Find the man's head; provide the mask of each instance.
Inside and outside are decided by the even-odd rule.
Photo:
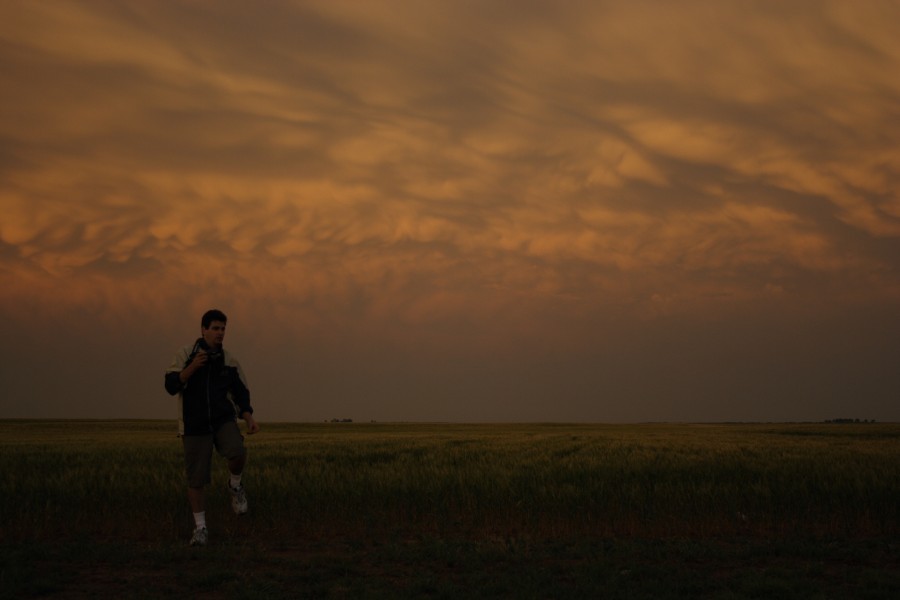
[[[214,321],[220,321],[224,324],[227,323],[227,316],[221,311],[216,309],[212,309],[204,313],[201,320],[201,327],[205,329],[210,327],[210,324]]]
[[[202,316],[201,323],[201,333],[204,340],[209,347],[214,348],[222,347],[227,321],[227,316],[220,310],[213,309],[208,311]]]

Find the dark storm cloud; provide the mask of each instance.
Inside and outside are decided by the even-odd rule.
[[[0,240],[0,309],[5,318],[30,325],[95,314],[98,334],[109,335],[136,314],[189,327],[207,305],[227,303],[244,327],[247,348],[277,356],[262,378],[276,416],[324,415],[335,401],[378,418],[502,418],[515,397],[530,406],[522,418],[655,418],[763,415],[737,402],[718,412],[706,410],[715,395],[777,395],[785,372],[761,357],[793,329],[807,333],[862,312],[894,331],[900,288],[900,201],[897,197],[900,47],[891,29],[900,14],[895,3],[546,2],[146,2],[12,2],[1,7]],[[825,389],[799,357],[814,345],[852,345],[843,331],[787,353],[809,389]],[[280,382],[274,367],[294,360],[310,366],[303,379]],[[884,378],[871,387],[872,407],[882,406],[892,382]],[[744,321],[771,333],[738,350],[735,339],[748,339]],[[175,325],[152,332],[153,348],[172,343]],[[681,349],[670,342],[674,330],[706,342]],[[307,389],[307,408],[295,408],[285,396],[293,388]],[[853,362],[844,392],[872,374]],[[822,370],[850,363],[839,353],[823,357]],[[817,392],[808,392],[802,408],[779,415],[810,414]],[[860,324],[870,335],[874,365],[884,338]],[[609,398],[626,397],[643,408],[628,413]],[[656,385],[640,383],[642,373],[663,374]],[[664,397],[686,401],[680,413]],[[687,401],[700,388],[706,400]]]

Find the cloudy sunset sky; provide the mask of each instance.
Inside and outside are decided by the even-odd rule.
[[[900,3],[892,1],[550,0],[95,1],[9,0],[0,3],[0,397],[4,417],[175,418],[175,402],[163,390],[163,374],[177,348],[197,338],[201,313],[215,306],[229,315],[226,345],[242,361],[260,422],[351,418],[357,421],[816,421],[845,417],[900,422]]]

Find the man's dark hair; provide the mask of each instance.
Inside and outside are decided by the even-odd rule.
[[[213,321],[220,321],[227,324],[227,317],[222,311],[215,309],[208,310],[202,317],[201,322],[201,328],[208,329]]]

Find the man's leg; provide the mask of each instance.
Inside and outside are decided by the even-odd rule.
[[[246,462],[247,455],[246,454],[246,449],[243,455],[228,460],[228,467],[231,474],[235,476],[241,476]]]
[[[205,491],[204,487],[188,487],[188,497],[191,509],[194,514],[205,512]]]
[[[195,526],[190,545],[206,545],[208,537],[205,516],[205,485],[210,481],[211,456],[213,448],[212,434],[207,436],[184,436],[183,440],[185,452],[185,460],[188,485],[188,498],[194,518]]]
[[[246,449],[244,454],[228,460],[228,467],[231,474],[228,487],[232,497],[232,507],[235,514],[242,515],[248,513],[248,503],[244,489],[241,480],[242,471],[246,463]]]
[[[188,497],[192,512],[195,524],[195,528],[190,542],[192,546],[205,546],[208,541],[208,536],[205,518],[205,495],[203,487],[188,487]]]
[[[246,449],[244,445],[242,436],[236,422],[230,422],[223,425],[217,430],[215,438],[216,447],[219,452],[227,461],[230,477],[228,488],[232,498],[232,507],[235,513],[239,515],[247,514],[248,504],[245,492],[241,482],[241,477],[246,461]]]

